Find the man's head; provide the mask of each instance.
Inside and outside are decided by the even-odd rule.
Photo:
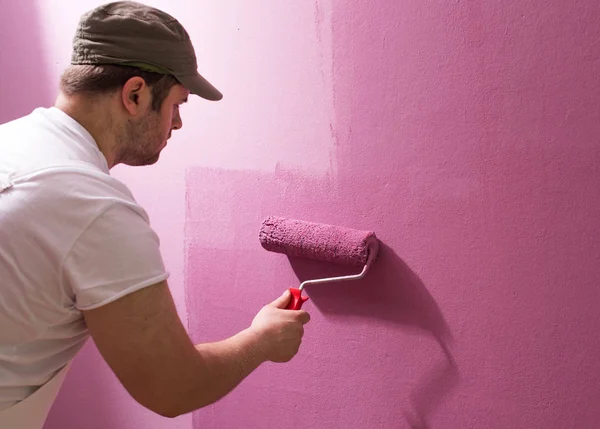
[[[155,163],[172,130],[181,128],[182,122],[179,113],[179,107],[191,93],[210,100],[220,100],[222,94],[198,73],[195,54],[188,33],[176,19],[159,10],[136,2],[123,1],[103,5],[83,15],[80,20],[73,42],[73,51],[71,65],[61,77],[61,92],[63,96],[86,101],[88,106],[104,106],[109,129],[113,135],[110,151],[114,159],[111,164],[145,165]]]
[[[179,112],[179,106],[187,101],[189,91],[172,76],[148,72],[130,66],[100,65],[79,65],[68,67],[61,77],[60,87],[62,95],[78,101],[80,111],[88,109],[91,114],[95,115],[104,134],[109,133],[111,140],[110,147],[102,147],[103,152],[110,151],[112,165],[123,163],[129,165],[149,165],[155,163],[171,135],[172,131],[182,127],[182,121]]]
[[[88,12],[81,17],[73,42],[72,65],[98,65],[107,64],[131,66],[152,72],[173,76],[192,93],[207,99],[216,101],[222,99],[222,94],[198,73],[195,52],[188,33],[175,18],[160,10],[132,1],[118,1],[98,7]]]

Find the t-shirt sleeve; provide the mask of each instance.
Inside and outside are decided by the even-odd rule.
[[[128,294],[167,279],[169,275],[165,269],[159,247],[159,238],[149,224],[147,217],[142,208],[133,203],[115,202],[93,219],[76,240],[64,260],[62,270],[63,277],[75,297],[75,306],[81,310],[88,310],[103,306]]]

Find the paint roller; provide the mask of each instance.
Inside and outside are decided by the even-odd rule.
[[[292,297],[286,309],[299,310],[308,298],[301,295],[305,286],[360,279],[364,277],[377,256],[379,248],[379,242],[374,232],[370,231],[364,231],[332,225],[271,216],[264,220],[259,232],[259,237],[262,247],[269,251],[285,254],[294,257],[299,257],[350,266],[363,266],[362,271],[356,275],[352,275],[317,279],[304,281],[298,288],[290,288]]]

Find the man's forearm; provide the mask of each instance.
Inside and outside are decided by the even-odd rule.
[[[227,394],[262,363],[267,359],[265,353],[261,348],[258,336],[249,328],[223,341],[212,343],[200,344],[195,346],[198,353],[197,362],[194,368],[194,373],[189,382],[189,388],[180,390],[177,400],[173,402],[172,411],[168,414],[178,415],[187,413],[215,402]]]
[[[144,288],[103,306],[84,312],[85,321],[100,352],[131,396],[143,406],[163,416],[172,417],[193,411],[216,401],[228,393],[264,361],[287,362],[298,352],[303,332],[303,326],[309,319],[307,312],[284,310],[290,298],[288,291],[261,309],[252,321],[251,327],[225,340],[213,343],[194,345],[181,322],[166,282]]]

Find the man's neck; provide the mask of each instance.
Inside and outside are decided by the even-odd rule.
[[[77,95],[71,96],[67,96],[61,93],[57,98],[54,106],[68,115],[84,127],[88,131],[95,141],[99,149],[103,154],[106,159],[109,169],[115,165],[116,157],[115,149],[116,145],[113,120],[110,116],[110,108],[105,105],[110,100],[100,100],[96,99],[92,100],[88,97]]]

